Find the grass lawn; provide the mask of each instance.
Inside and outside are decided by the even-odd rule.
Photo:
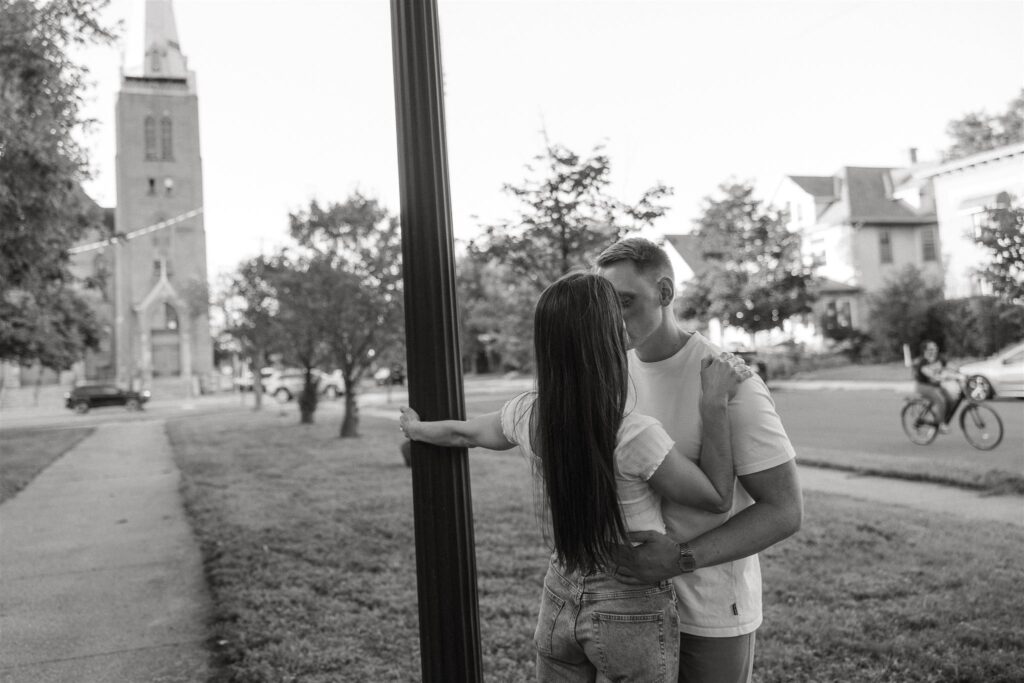
[[[44,430],[34,429],[3,430],[0,434],[0,503],[12,497],[49,465],[92,433],[93,428],[89,427]]]
[[[202,546],[216,607],[214,643],[221,665],[217,680],[255,682],[418,681],[420,674],[410,470],[401,461],[396,422],[364,415],[361,439],[339,440],[334,419],[307,428],[269,411],[259,414],[203,416],[166,425],[182,472],[187,509]],[[1024,681],[1024,568],[1021,564],[1024,531],[1007,525],[975,524],[809,492],[806,496],[806,520],[800,534],[762,554],[766,622],[759,632],[755,681]],[[528,466],[514,451],[499,454],[482,451],[471,454],[471,466],[485,681],[532,681],[532,629],[547,554],[535,523]],[[497,399],[469,406],[474,414],[498,406]]]

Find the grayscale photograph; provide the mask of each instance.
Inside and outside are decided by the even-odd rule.
[[[1020,683],[1024,675],[1024,0],[0,0],[0,682],[17,683]]]

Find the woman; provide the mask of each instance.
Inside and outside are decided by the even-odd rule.
[[[628,405],[627,343],[618,298],[610,283],[594,274],[572,273],[545,289],[536,306],[534,323],[537,388],[508,401],[500,411],[465,421],[421,422],[414,410],[402,408],[401,425],[408,438],[436,444],[506,450],[518,445],[534,465],[543,485],[546,516],[545,532],[554,548],[545,579],[534,643],[537,650],[537,675],[539,681],[595,681],[600,671],[603,680],[676,681],[678,665],[678,630],[673,589],[668,582],[647,586],[626,585],[614,578],[613,555],[631,531],[651,530],[666,533],[660,510],[661,497],[714,512],[728,511],[732,501],[733,465],[725,407],[738,382],[751,374],[743,365],[737,372],[726,357],[708,360],[702,370],[702,416],[720,429],[707,428],[699,466],[681,455],[656,419],[631,412]]]
[[[956,373],[946,369],[946,361],[939,353],[939,348],[936,342],[925,339],[920,346],[921,356],[913,360],[913,373],[917,392],[926,398],[933,404],[936,417],[939,421],[938,428],[941,433],[949,433],[948,421],[951,417],[950,407],[955,405],[959,394],[959,387],[953,388],[956,378]]]

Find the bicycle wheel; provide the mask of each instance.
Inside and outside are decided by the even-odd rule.
[[[990,450],[994,448],[1000,443],[1003,436],[1003,426],[999,415],[991,408],[985,405],[977,404],[969,404],[961,413],[959,421],[961,427],[968,442],[974,447],[980,450]]]
[[[929,402],[922,400],[912,400],[905,405],[901,413],[902,426],[909,439],[914,443],[920,445],[928,445],[935,439],[938,432],[938,421]]]

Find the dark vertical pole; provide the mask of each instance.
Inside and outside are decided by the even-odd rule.
[[[425,420],[465,418],[456,309],[452,229],[448,180],[442,74],[436,0],[391,0],[392,27],[400,181],[407,352],[410,403]],[[445,449],[414,443],[412,465],[422,674],[425,683],[451,683],[482,680],[479,621],[469,475],[466,449]]]

